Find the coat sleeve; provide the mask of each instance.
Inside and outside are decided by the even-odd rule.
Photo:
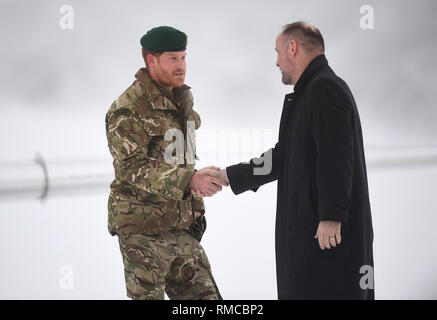
[[[259,158],[254,158],[245,163],[241,163],[227,167],[226,171],[230,186],[233,192],[237,195],[249,190],[256,192],[261,185],[274,181],[278,179],[280,151],[279,143],[276,143],[275,147],[270,149],[262,154]]]
[[[176,165],[171,165],[148,156],[148,148],[151,138],[144,129],[142,121],[131,111],[127,108],[123,108],[112,113],[106,120],[106,132],[110,151],[116,163],[116,177],[126,181],[147,192],[170,199],[182,200],[184,196],[184,191],[195,171]]]
[[[316,145],[316,182],[318,190],[318,214],[319,220],[330,220],[346,222],[351,201],[351,193],[353,174],[353,154],[354,144],[353,115],[353,108],[343,89],[333,81],[325,79],[320,79],[313,85],[311,93],[311,102],[307,109],[307,121]]]

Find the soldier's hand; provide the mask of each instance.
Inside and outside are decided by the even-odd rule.
[[[195,217],[196,219],[200,217],[201,215],[202,217],[202,213],[198,211],[195,211]]]
[[[217,177],[225,183],[224,185],[227,186],[229,186],[229,182],[227,178],[227,176],[225,172],[226,169],[221,169],[218,167],[212,166],[208,166],[210,167],[206,167],[198,171],[202,172],[206,170],[211,169],[218,171],[219,173],[217,176]],[[216,175],[216,173],[215,172],[214,175],[215,177]]]
[[[201,196],[205,197],[211,196],[218,192],[222,190],[222,186],[226,186],[230,185],[227,182],[220,179],[220,169],[216,167],[208,167],[200,170],[195,173],[192,177],[190,181],[189,186],[193,194],[197,194]]]
[[[218,171],[221,169],[219,168],[214,166],[210,166],[208,167],[203,168],[199,170],[197,171],[202,173],[205,172],[212,170]],[[215,176],[218,174],[216,173],[211,173]]]

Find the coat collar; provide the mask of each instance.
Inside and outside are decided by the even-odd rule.
[[[147,68],[144,67],[139,69],[135,75],[135,78],[143,84],[144,94],[149,100],[153,109],[162,110],[174,110],[179,111],[175,104],[173,100],[173,91],[169,90],[156,82],[151,78]],[[190,86],[184,85],[173,90],[189,90]]]
[[[325,55],[321,54],[313,59],[307,66],[301,75],[294,87],[294,92],[298,93],[301,89],[302,90],[312,77],[313,77],[317,70],[318,70],[323,66],[328,65],[328,62]]]

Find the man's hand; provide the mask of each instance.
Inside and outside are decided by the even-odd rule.
[[[213,195],[217,192],[222,190],[222,186],[229,186],[228,182],[224,181],[225,180],[220,179],[220,168],[215,167],[211,166],[202,169],[196,172],[192,177],[189,183],[189,186],[193,194],[197,194],[204,197]]]
[[[318,239],[320,248],[323,250],[326,248],[331,250],[331,246],[335,247],[341,243],[341,232],[340,234],[341,226],[341,222],[337,221],[320,221],[319,224],[316,235],[315,234],[315,239]]]
[[[228,183],[229,186],[229,181],[226,174],[226,169],[221,169],[220,172],[220,179]]]
[[[198,217],[202,216],[202,213],[198,211],[195,211],[195,219],[200,218]]]

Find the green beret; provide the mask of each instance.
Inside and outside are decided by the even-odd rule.
[[[174,28],[167,26],[161,26],[152,29],[148,31],[145,35],[141,37],[140,44],[144,49],[149,50],[153,52],[176,51],[182,51],[186,50],[187,40],[186,34]]]

